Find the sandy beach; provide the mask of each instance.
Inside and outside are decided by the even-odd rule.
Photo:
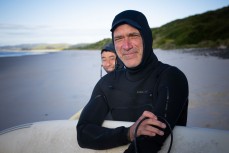
[[[53,53],[29,56],[15,57],[6,57],[0,58],[0,130],[21,124],[40,121],[51,120],[58,120],[67,119],[76,112],[86,105],[89,99],[94,86],[100,77],[100,52],[96,51],[68,51],[64,52]],[[228,83],[229,74],[227,69],[229,65],[229,60],[213,57],[195,56],[187,53],[183,54],[175,52],[156,51],[158,58],[162,61],[178,67],[185,73],[189,81],[190,89],[189,105],[188,126],[215,128],[220,129],[229,130],[229,81]]]
[[[81,54],[78,52],[62,52],[60,53],[53,53],[41,55],[14,57],[8,57],[0,58],[0,124],[1,122],[0,130],[13,126],[37,121],[67,119],[83,107],[88,100],[92,90],[95,84],[100,77],[100,67],[96,66],[100,64],[100,56],[99,52],[92,52]],[[89,64],[85,64],[85,56],[87,57],[93,56]]]

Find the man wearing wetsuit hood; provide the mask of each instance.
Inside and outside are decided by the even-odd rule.
[[[161,148],[164,142],[170,133],[169,126],[173,129],[175,125],[180,125],[185,126],[187,121],[188,95],[188,83],[184,74],[177,68],[163,63],[159,61],[153,52],[152,45],[152,33],[145,16],[140,12],[132,10],[127,10],[116,15],[113,21],[111,30],[112,34],[112,39],[118,56],[127,68],[120,71],[115,71],[110,73],[99,80],[94,89],[90,100],[83,110],[77,125],[77,137],[79,145],[84,148],[99,149],[107,149],[124,145],[130,143],[129,148],[124,152],[129,153],[135,152],[136,147],[133,144],[135,128],[136,132],[137,148],[139,153],[147,153],[158,152]],[[128,128],[123,126],[111,129],[102,127],[103,122],[109,113],[110,113],[113,120],[134,122],[134,124]],[[140,121],[142,121],[138,128],[136,128]]]
[[[109,73],[115,70],[116,68],[116,70],[120,70],[125,67],[124,66],[123,64],[117,56],[114,46],[112,42],[111,42],[107,44],[102,48],[101,53],[101,62],[102,60],[101,69],[100,75],[102,78],[102,68],[108,73]]]

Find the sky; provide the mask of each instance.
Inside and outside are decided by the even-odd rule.
[[[229,5],[229,0],[144,0],[140,1],[128,0],[52,0],[0,0],[0,46],[11,45],[42,43],[67,43],[71,44],[92,43],[99,41],[105,38],[111,38],[111,34],[110,30],[112,22],[115,16],[122,11],[130,9],[140,11],[146,16],[151,28],[158,27],[177,19],[181,19],[190,16],[203,13],[211,10],[215,10]]]

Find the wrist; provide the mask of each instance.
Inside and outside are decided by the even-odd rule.
[[[127,139],[130,143],[131,142],[130,133],[130,126],[127,131]]]

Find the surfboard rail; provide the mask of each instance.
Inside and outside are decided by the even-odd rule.
[[[0,153],[48,153],[59,153],[63,152],[70,153],[113,153],[122,152],[129,146],[127,145],[123,146],[106,150],[99,150],[85,149],[80,147],[77,142],[77,136],[76,127],[78,120],[54,120],[52,121],[45,121],[32,123],[11,128],[0,132]],[[186,127],[176,126],[173,131],[174,136],[173,145],[171,151],[173,153],[214,153],[218,152],[223,153],[229,153],[228,145],[229,139],[229,131],[213,129],[192,127]],[[113,128],[120,126],[124,126],[128,127],[133,124],[132,122],[112,121],[104,121],[103,125],[104,127]],[[170,141],[169,137],[165,142],[165,143],[160,153],[165,153],[168,149]]]

